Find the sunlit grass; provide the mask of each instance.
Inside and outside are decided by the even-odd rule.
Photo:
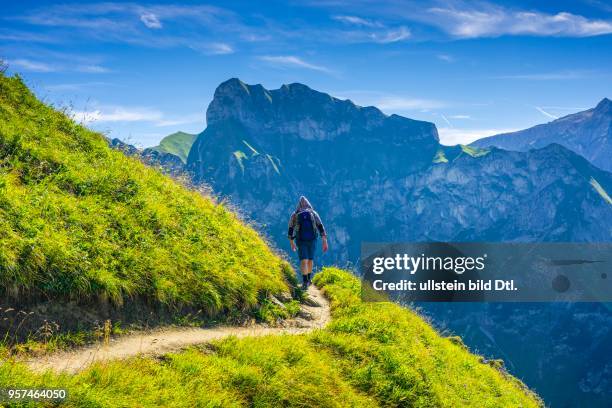
[[[0,290],[9,300],[47,299],[100,302],[108,302],[119,306],[136,298],[176,308],[185,306],[203,309],[208,316],[248,311],[263,298],[262,293],[284,291],[287,286],[282,270],[289,267],[274,254],[254,230],[246,226],[230,211],[195,192],[188,191],[167,177],[133,159],[110,149],[102,136],[79,125],[62,113],[38,101],[19,78],[1,75],[0,80]]]
[[[308,335],[288,335],[238,339],[230,338],[159,359],[140,358],[95,365],[76,375],[33,374],[17,363],[0,364],[0,387],[11,385],[34,387],[67,387],[70,397],[66,406],[165,406],[188,407],[198,406],[313,407],[462,407],[534,407],[542,405],[538,399],[517,380],[497,368],[484,363],[455,340],[441,337],[415,313],[391,303],[363,303],[359,296],[359,281],[347,272],[328,267],[314,279],[332,300],[333,320],[328,327]]]
[[[490,149],[483,148],[479,148],[472,146],[465,145],[461,144],[460,146],[462,151],[472,157],[476,158],[485,156],[490,153]]]

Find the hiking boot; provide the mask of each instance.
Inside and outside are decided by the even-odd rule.
[[[308,289],[308,282],[304,282],[301,286],[302,290],[305,291]]]

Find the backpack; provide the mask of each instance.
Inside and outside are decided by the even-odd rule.
[[[315,224],[314,220],[314,216],[311,211],[307,209],[308,210],[303,210],[297,213],[298,235],[298,240],[305,241],[313,241],[316,237]]]

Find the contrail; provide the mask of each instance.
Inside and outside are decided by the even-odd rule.
[[[540,107],[535,106],[536,111],[537,110],[544,115],[549,118],[554,119],[558,119],[559,117],[552,114],[546,111]]]

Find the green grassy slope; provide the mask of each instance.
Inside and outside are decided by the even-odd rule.
[[[287,289],[284,274],[288,265],[274,254],[254,230],[242,224],[233,213],[196,193],[187,191],[169,178],[131,158],[110,149],[102,136],[77,124],[63,114],[37,100],[19,78],[0,75],[0,294],[14,301],[41,299],[101,302],[117,305],[137,298],[153,304],[201,308],[210,316],[248,310],[253,307],[264,292],[277,292]]]
[[[179,131],[167,136],[161,140],[159,145],[151,148],[160,152],[173,154],[177,156],[186,164],[188,154],[197,135],[190,134]]]
[[[327,267],[315,280],[332,300],[333,320],[328,327],[309,335],[235,339],[231,338],[207,346],[169,355],[160,360],[145,358],[96,365],[76,375],[33,375],[22,366],[14,363],[0,365],[0,387],[12,386],[67,387],[71,398],[65,406],[174,406],[178,407],[215,406],[354,407],[463,407],[537,407],[541,402],[517,380],[496,368],[484,363],[455,342],[441,337],[424,321],[411,311],[390,303],[362,303],[359,297],[359,281],[347,272]]]
[[[387,302],[367,303],[360,300],[360,285],[358,280],[335,268],[328,268],[316,277],[315,283],[324,287],[327,295],[331,298],[333,309],[333,321],[326,330],[313,335],[313,343],[333,354],[340,363],[340,367],[351,383],[376,398],[386,406],[402,406],[451,407],[466,406],[489,407],[529,407],[542,405],[539,398],[531,392],[517,379],[500,370],[499,361],[484,363],[482,358],[469,352],[457,337],[444,339],[432,327],[416,314],[396,304]]]

